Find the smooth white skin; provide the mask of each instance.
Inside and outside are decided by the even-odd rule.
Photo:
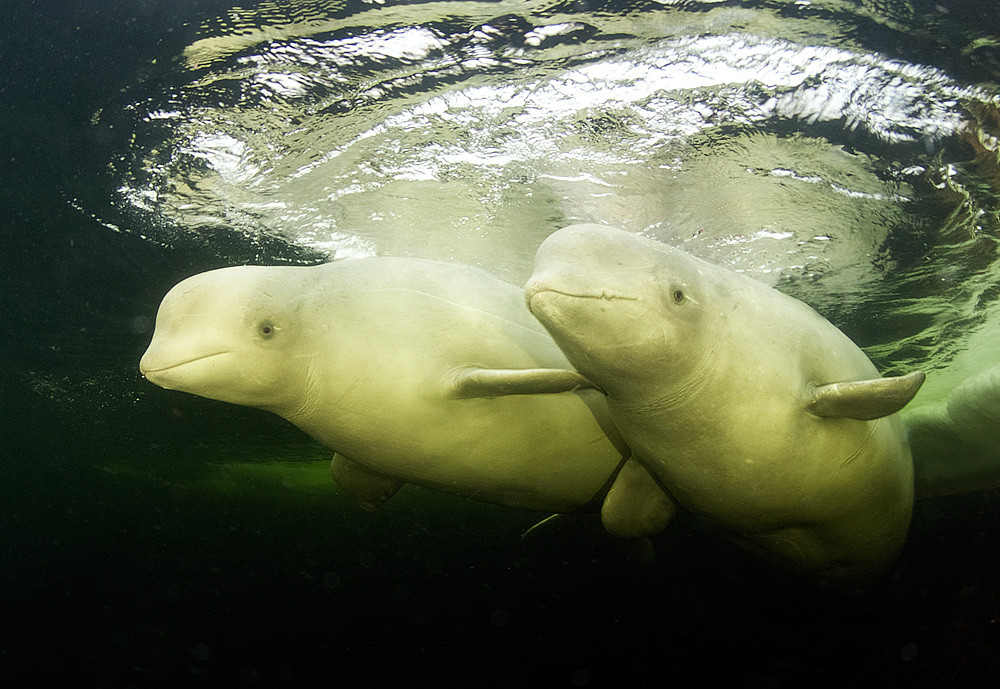
[[[878,378],[878,371],[854,343],[809,307],[762,284],[631,233],[595,225],[579,225],[555,232],[538,249],[533,276],[525,289],[529,306],[580,372],[607,393],[612,418],[636,456],[682,506],[716,525],[743,545],[793,569],[833,580],[868,576],[888,566],[898,554],[908,529],[913,495],[912,463],[897,414],[872,421],[820,418],[805,410],[805,401],[814,385]]]
[[[233,267],[200,274],[179,283],[162,299],[153,338],[140,366],[146,378],[160,386],[276,412],[340,454],[369,469],[419,485],[515,507],[568,512],[594,499],[619,465],[623,456],[604,432],[595,414],[610,428],[602,395],[595,391],[464,399],[449,398],[445,390],[453,372],[467,365],[506,369],[571,368],[548,334],[526,310],[521,291],[472,267],[404,258],[368,258],[308,267]]]
[[[1000,423],[1000,365],[994,365],[977,372],[960,383],[939,404],[927,404],[912,411],[908,409],[904,420],[909,431],[914,450],[915,490],[919,496],[945,495],[1000,488],[1000,434],[996,431]]]

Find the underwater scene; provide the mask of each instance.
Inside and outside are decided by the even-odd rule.
[[[1000,16],[993,0],[328,0],[44,1],[8,7],[1,30],[0,311],[7,325],[0,366],[3,454],[0,490],[0,682],[9,687],[326,687],[331,686],[596,687],[629,685],[767,687],[996,687],[1000,677]],[[692,373],[673,391],[656,382],[669,372]],[[587,308],[565,304],[570,283]],[[636,344],[652,333],[655,352]]]

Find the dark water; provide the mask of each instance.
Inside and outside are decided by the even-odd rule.
[[[920,502],[904,557],[887,579],[865,593],[820,592],[765,568],[683,519],[655,541],[656,558],[604,536],[593,523],[526,543],[518,535],[538,517],[409,487],[373,516],[359,512],[327,480],[323,450],[275,417],[160,390],[144,382],[136,371],[160,296],[176,281],[199,270],[247,262],[311,262],[354,251],[394,252],[473,261],[517,280],[538,238],[562,223],[612,212],[665,187],[664,201],[617,221],[715,256],[727,236],[692,243],[671,208],[697,194],[726,167],[705,170],[698,149],[740,167],[748,154],[770,179],[820,179],[852,204],[828,206],[838,219],[877,216],[889,230],[863,264],[877,269],[858,278],[841,254],[826,254],[806,271],[782,273],[778,285],[815,301],[889,369],[924,361],[944,370],[969,347],[961,337],[996,317],[997,162],[974,139],[997,128],[989,97],[1000,78],[997,14],[991,2],[839,3],[261,3],[181,2],[23,3],[6,11],[0,39],[2,256],[0,311],[7,326],[0,369],[3,452],[0,508],[0,679],[7,687],[70,681],[73,686],[343,686],[434,683],[440,686],[604,686],[619,682],[684,683],[715,681],[740,687],[995,686],[1000,677],[1000,505],[992,492]],[[798,90],[762,78],[753,89],[719,83],[634,95],[642,80],[599,75],[603,61],[664,76],[690,38],[736,35],[741,48],[807,46],[850,51],[830,65],[867,65],[872,79],[899,77],[917,90],[904,114],[923,113],[922,125],[848,97],[856,115],[761,111],[762,103],[834,83],[827,68]],[[544,112],[526,93],[548,94],[573,84],[617,99],[594,102],[587,113]],[[483,138],[498,120],[471,96],[502,86],[521,128]],[[796,147],[789,161],[761,163],[759,141],[796,141],[793,135],[832,146],[811,158]],[[703,102],[731,107],[729,118],[711,113],[692,131],[669,129]],[[972,365],[1000,359],[980,338]],[[415,26],[423,44],[388,40]],[[675,188],[651,170],[685,173]],[[684,212],[702,223],[705,210],[691,205]]]

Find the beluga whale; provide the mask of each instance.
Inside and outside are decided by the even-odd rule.
[[[606,394],[611,418],[638,462],[654,477],[671,501],[746,548],[793,571],[824,582],[861,582],[877,577],[896,560],[908,531],[914,494],[912,462],[904,427],[896,412],[910,401],[924,380],[922,371],[885,379],[857,345],[809,306],[761,283],[642,236],[600,225],[569,226],[550,235],[537,250],[533,273],[524,290],[530,310],[548,330],[576,370]]]
[[[158,386],[277,413],[334,451],[331,470],[337,484],[364,508],[374,510],[406,483],[513,507],[563,513],[599,505],[629,453],[609,421],[605,399],[573,369],[547,332],[528,312],[521,289],[472,266],[409,258],[371,257],[310,266],[237,266],[200,273],[175,284],[160,303],[151,342],[139,365],[144,377]],[[623,523],[643,507],[619,506]],[[644,486],[659,491],[650,476]]]

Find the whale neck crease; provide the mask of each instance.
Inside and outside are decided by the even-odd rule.
[[[719,359],[715,348],[711,347],[703,351],[694,364],[685,372],[670,369],[669,365],[664,366],[662,371],[641,371],[641,379],[637,379],[613,392],[609,392],[609,396],[618,408],[631,414],[643,417],[659,416],[670,413],[679,408],[690,404],[692,400],[700,397],[712,378],[718,374]]]

